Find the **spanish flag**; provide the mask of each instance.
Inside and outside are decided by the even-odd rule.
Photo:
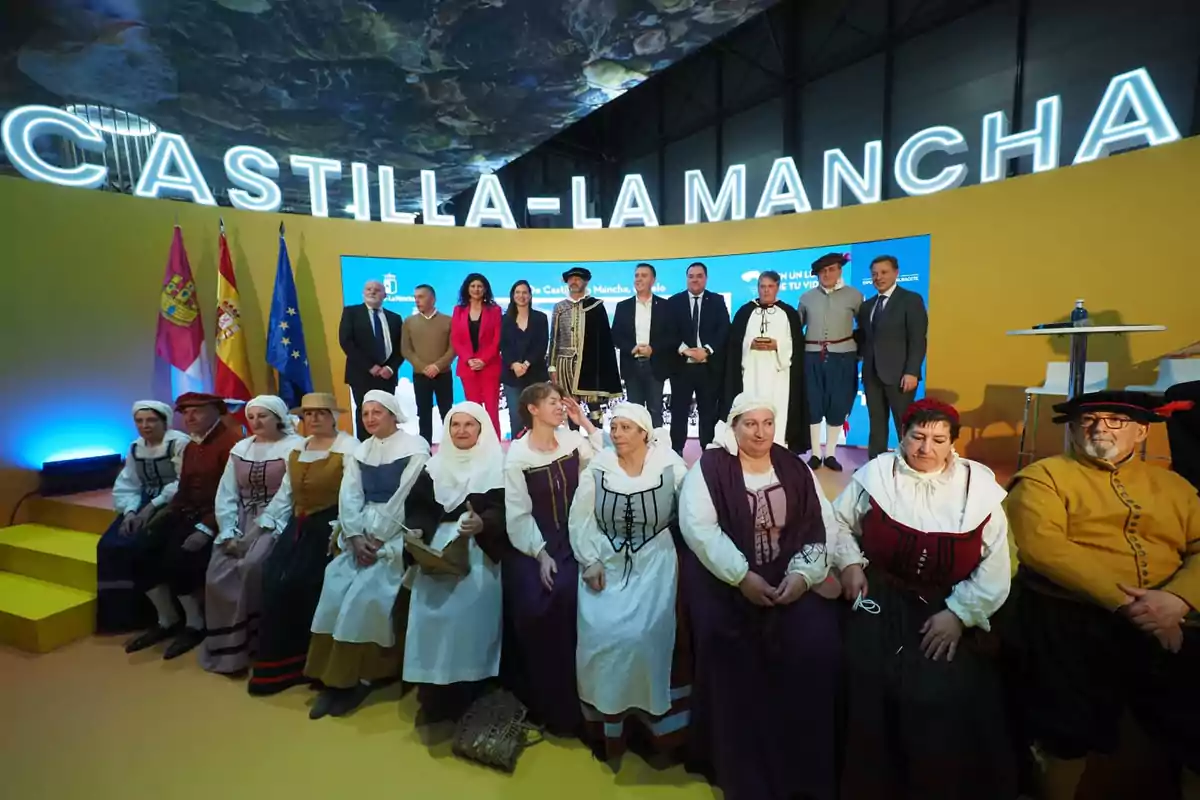
[[[227,401],[237,401],[239,406],[253,397],[246,337],[240,318],[240,299],[233,264],[228,246],[222,221],[220,230],[216,328],[216,360],[215,393]]]

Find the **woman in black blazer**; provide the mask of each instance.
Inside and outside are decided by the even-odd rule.
[[[547,353],[548,347],[548,319],[545,313],[532,309],[532,292],[529,282],[519,279],[510,289],[510,301],[502,322],[500,347],[502,364],[502,379],[510,423],[510,436],[515,439],[523,427],[517,407],[521,391],[530,384],[548,381]]]

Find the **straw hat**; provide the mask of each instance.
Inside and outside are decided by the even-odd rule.
[[[301,414],[307,410],[326,410],[336,413],[345,413],[345,409],[338,406],[335,396],[331,393],[317,392],[305,394],[302,398],[301,404],[299,408],[293,409],[293,413]]]

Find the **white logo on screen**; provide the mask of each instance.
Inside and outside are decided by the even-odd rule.
[[[756,283],[761,275],[760,271],[752,270],[743,273],[741,276],[742,280],[747,283]]]
[[[391,273],[386,273],[383,278],[383,283],[387,297],[390,298],[398,293],[398,281],[396,275]]]

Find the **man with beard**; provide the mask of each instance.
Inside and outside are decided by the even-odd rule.
[[[758,278],[758,298],[745,304],[733,318],[730,332],[723,400],[718,416],[726,416],[735,397],[743,393],[770,400],[775,408],[774,442],[797,454],[810,449],[804,366],[798,349],[804,342],[799,313],[790,305],[777,299],[781,278],[775,271],[763,271]]]
[[[1157,398],[1138,392],[1107,391],[1084,394],[1054,408],[1071,428],[1073,452],[1029,464],[1015,478],[1005,506],[1020,559],[1015,598],[1015,631],[1021,654],[1020,703],[1027,732],[1044,757],[1044,799],[1074,798],[1089,753],[1112,753],[1118,746],[1122,715],[1128,710],[1141,728],[1172,761],[1184,767],[1186,792],[1200,790],[1200,669],[1200,637],[1195,613],[1200,604],[1200,500],[1193,486],[1173,472],[1147,465],[1135,455],[1151,425],[1190,403],[1161,404]]]
[[[562,274],[563,281],[567,284],[569,296],[555,305],[550,326],[549,372],[551,380],[567,395],[588,405],[590,419],[598,426],[601,418],[602,403],[622,394],[621,382],[608,314],[602,301],[588,295],[587,291],[592,275],[585,267],[573,267]]]

